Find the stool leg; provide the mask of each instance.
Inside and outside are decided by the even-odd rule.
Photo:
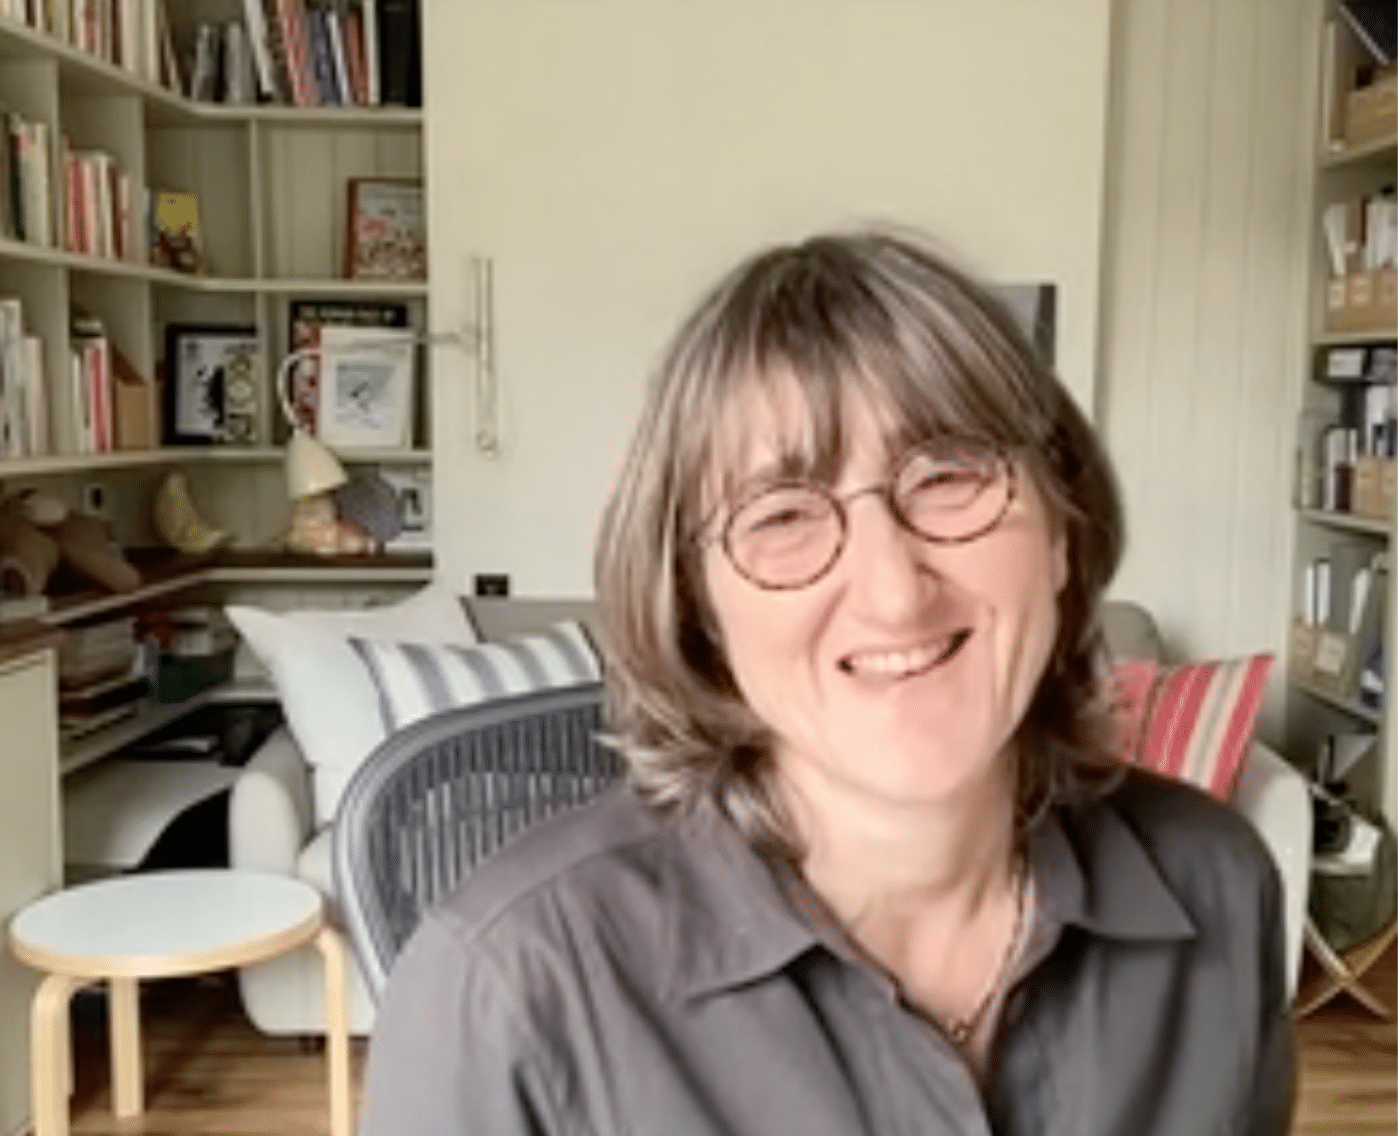
[[[348,1019],[345,990],[345,953],[341,937],[333,928],[324,927],[317,936],[316,944],[322,955],[325,975],[326,1043],[329,1077],[330,1117],[330,1136],[352,1136],[348,1032]]]
[[[143,1110],[143,1074],[140,1030],[138,981],[133,978],[110,978],[109,983],[109,1038],[112,1074],[113,1112],[118,1119],[125,1119],[140,1115]]]
[[[69,1096],[72,1090],[72,1058],[69,1010],[73,993],[84,984],[83,980],[63,974],[49,974],[40,983],[35,992],[31,1008],[31,1083],[34,1136],[69,1136]]]

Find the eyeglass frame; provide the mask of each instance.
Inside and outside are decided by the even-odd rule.
[[[839,495],[820,482],[797,478],[785,478],[756,486],[729,508],[720,529],[706,533],[712,524],[705,524],[696,539],[696,546],[702,549],[718,542],[734,570],[753,586],[765,591],[796,591],[812,586],[828,574],[840,558],[849,540],[850,525],[848,504],[861,496],[876,494],[881,496],[889,513],[904,531],[925,543],[949,546],[971,543],[993,531],[1005,518],[1017,496],[1017,465],[1006,451],[998,447],[988,447],[995,464],[1006,479],[1005,498],[990,521],[969,533],[953,537],[933,536],[917,528],[904,514],[898,502],[895,490],[905,469],[917,456],[928,452],[931,443],[923,442],[909,447],[894,465],[892,474],[883,480]],[[768,493],[786,488],[810,490],[825,498],[830,504],[839,524],[839,536],[830,555],[818,570],[798,583],[773,584],[758,579],[743,567],[730,546],[730,534],[737,517],[752,503]]]

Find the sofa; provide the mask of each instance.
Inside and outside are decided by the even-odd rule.
[[[232,789],[230,804],[230,858],[233,867],[298,876],[321,889],[335,912],[329,822],[317,822],[317,781],[290,730],[284,725],[269,737],[241,771]],[[1252,823],[1275,858],[1284,884],[1289,983],[1295,982],[1300,961],[1312,839],[1309,795],[1305,780],[1277,754],[1258,741],[1250,739],[1230,801]],[[324,1032],[323,980],[317,953],[305,950],[239,971],[239,985],[245,1011],[256,1027],[268,1034],[312,1035]],[[481,641],[498,642],[533,633],[564,620],[578,620],[586,626],[592,615],[589,602],[521,599],[472,599],[463,601]],[[1163,660],[1163,647],[1152,617],[1131,603],[1112,602],[1105,609],[1106,632],[1114,659]],[[358,973],[350,967],[351,1028],[359,1034],[370,1032],[374,1008]]]

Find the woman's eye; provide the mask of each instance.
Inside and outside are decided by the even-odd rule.
[[[915,493],[944,491],[961,488],[978,483],[983,478],[979,470],[973,466],[946,465],[920,471],[910,483],[910,487]]]
[[[758,534],[796,531],[810,525],[822,523],[826,509],[821,499],[803,494],[783,492],[754,502],[739,514],[739,530],[744,533]]]
[[[752,527],[758,528],[773,529],[792,527],[813,521],[818,518],[818,510],[808,506],[788,506],[783,508],[763,513],[755,518]]]

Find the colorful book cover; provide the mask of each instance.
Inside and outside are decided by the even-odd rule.
[[[160,190],[152,195],[151,238],[151,260],[153,264],[183,272],[197,274],[205,271],[199,201],[197,195],[184,191]]]

